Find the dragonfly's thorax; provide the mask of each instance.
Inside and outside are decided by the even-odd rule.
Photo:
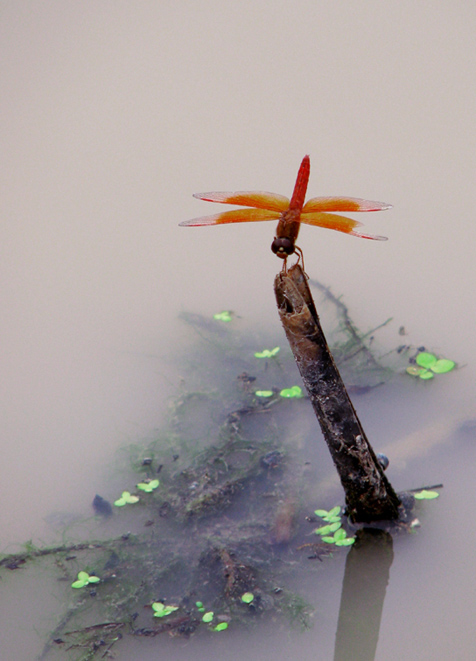
[[[278,256],[284,259],[295,252],[295,242],[299,232],[300,226],[300,218],[301,212],[297,209],[288,208],[287,210],[283,212],[279,221],[276,232],[276,236],[271,247],[272,251]]]
[[[298,222],[300,221],[301,211],[298,209],[289,208],[282,213],[280,219],[279,224],[283,223],[285,225]]]

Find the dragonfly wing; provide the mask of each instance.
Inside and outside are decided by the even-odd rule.
[[[367,200],[358,198],[346,197],[316,197],[307,201],[303,208],[303,212],[331,212],[338,211],[351,212],[374,211],[389,209],[392,205],[380,202]]]
[[[235,204],[241,206],[250,206],[255,208],[281,212],[285,210],[289,207],[289,200],[287,197],[272,193],[259,191],[240,191],[236,192],[220,192],[198,193],[192,195],[196,198],[206,201],[228,204]]]
[[[356,229],[362,225],[360,222],[346,217],[333,214],[314,212],[303,212],[300,219],[302,223],[306,224],[335,230],[363,238],[377,240],[387,240],[387,237],[366,234]]]
[[[272,211],[264,209],[238,209],[213,215],[196,218],[186,221],[181,222],[179,226],[196,226],[215,225],[231,223],[246,222],[255,222],[259,221],[276,220],[281,216],[280,212]]]

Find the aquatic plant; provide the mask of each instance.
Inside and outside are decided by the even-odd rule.
[[[334,544],[337,546],[348,546],[352,545],[355,541],[355,537],[347,537],[347,532],[342,528],[340,528],[335,531],[333,536],[322,536],[322,541],[330,544]]]
[[[267,398],[272,397],[275,393],[271,390],[258,390],[254,392],[255,396],[263,398]]]
[[[355,541],[355,537],[347,537],[347,533],[342,527],[342,520],[340,514],[341,509],[339,505],[329,510],[317,509],[314,513],[328,523],[314,530],[314,533],[321,536],[322,541],[330,544],[334,544],[337,546],[351,546]]]
[[[255,396],[263,398],[268,398],[272,397],[277,394],[281,397],[287,399],[292,398],[299,399],[304,397],[303,390],[298,386],[296,385],[289,388],[285,388],[276,393],[272,390],[257,390],[254,392]]]
[[[138,483],[136,486],[138,489],[147,493],[150,493],[157,489],[160,483],[158,479],[153,479],[155,480],[149,480],[142,482]]]
[[[160,618],[165,617],[178,610],[179,608],[178,606],[168,605],[167,606],[161,602],[152,602],[152,608],[154,612],[154,617]]]
[[[284,398],[303,398],[304,396],[302,390],[299,386],[295,385],[290,388],[286,388],[282,389],[279,393],[280,396]]]
[[[231,321],[232,321],[232,316],[234,314],[230,311],[222,311],[222,312],[214,314],[213,317],[215,320],[220,321],[227,323]]]
[[[341,506],[337,506],[328,511],[321,509],[314,510],[315,515],[330,523],[334,523],[341,520],[340,511],[341,513]]]
[[[90,584],[95,584],[100,582],[100,578],[95,575],[91,575],[85,571],[80,571],[77,576],[77,580],[72,583],[70,587],[77,589],[84,587]]]
[[[412,365],[406,368],[407,373],[412,376],[418,377],[423,380],[428,380],[434,378],[435,374],[442,374],[451,371],[455,368],[455,362],[447,359],[442,358],[438,359],[434,354],[425,351],[418,353],[415,359],[416,365]]]
[[[140,500],[138,496],[133,495],[128,491],[123,491],[120,498],[113,502],[116,507],[122,507],[126,505],[127,504],[133,504],[137,503]]]
[[[274,357],[279,353],[280,349],[279,345],[278,347],[273,348],[272,350],[264,349],[263,351],[259,352],[255,352],[254,355],[257,358],[261,359],[266,358],[270,358]]]
[[[317,528],[314,532],[319,535],[327,535],[331,533],[333,533],[338,530],[341,526],[342,525],[340,521],[333,523]]]
[[[415,493],[414,494],[415,499],[420,500],[430,500],[435,499],[439,497],[439,493],[435,491],[427,490],[423,489],[422,491]]]
[[[228,627],[228,623],[226,622],[221,622],[211,629],[214,631],[218,632],[226,630]]]

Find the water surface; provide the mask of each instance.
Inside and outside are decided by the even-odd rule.
[[[467,659],[474,648],[473,433],[459,434],[458,422],[474,417],[474,171],[474,8],[436,4],[429,8],[408,2],[330,5],[302,0],[298,4],[246,2],[228,7],[213,1],[178,9],[174,5],[144,6],[6,3],[2,10],[2,241],[2,507],[0,512],[1,550],[12,551],[28,538],[40,543],[58,535],[44,519],[55,510],[89,517],[92,496],[104,486],[116,450],[128,443],[151,438],[162,423],[169,396],[181,385],[172,355],[186,351],[191,341],[176,317],[182,309],[210,315],[221,309],[234,309],[253,327],[279,332],[271,285],[279,265],[269,249],[275,228],[267,224],[195,229],[177,228],[177,222],[215,210],[191,198],[194,191],[263,189],[290,195],[301,156],[311,153],[310,195],[345,194],[392,202],[395,209],[363,218],[368,231],[390,236],[384,245],[304,227],[300,238],[308,273],[343,294],[360,328],[371,328],[393,315],[395,322],[379,335],[382,348],[394,348],[400,324],[410,333],[403,340],[456,360],[462,369],[430,384],[396,382],[355,403],[372,443],[390,447],[420,431],[422,452],[399,449],[388,473],[397,490],[440,481],[445,484],[440,500],[421,508],[422,527],[415,536],[396,538],[376,658]],[[343,553],[329,574],[322,570],[311,581],[303,564],[299,588],[316,608],[313,629],[305,635],[270,625],[243,638],[239,631],[189,642],[165,638],[139,642],[145,659],[157,646],[177,658],[240,658],[243,653],[262,658],[332,658],[345,560]],[[2,574],[2,655],[6,658],[34,658],[61,611],[54,575],[38,575],[34,567]],[[123,659],[141,657],[136,647],[119,652]]]

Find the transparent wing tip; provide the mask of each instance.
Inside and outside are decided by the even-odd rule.
[[[212,217],[199,217],[201,218],[196,218],[189,220],[183,221],[179,223],[179,226],[199,226],[212,225],[217,224],[215,219]]]
[[[194,198],[206,201],[215,202],[226,202],[227,199],[235,194],[232,192],[207,192],[203,193],[194,193],[193,196]]]
[[[387,241],[388,237],[383,236],[379,235],[375,235],[367,234],[358,230],[352,230],[351,234],[360,238],[368,239],[370,240]]]

